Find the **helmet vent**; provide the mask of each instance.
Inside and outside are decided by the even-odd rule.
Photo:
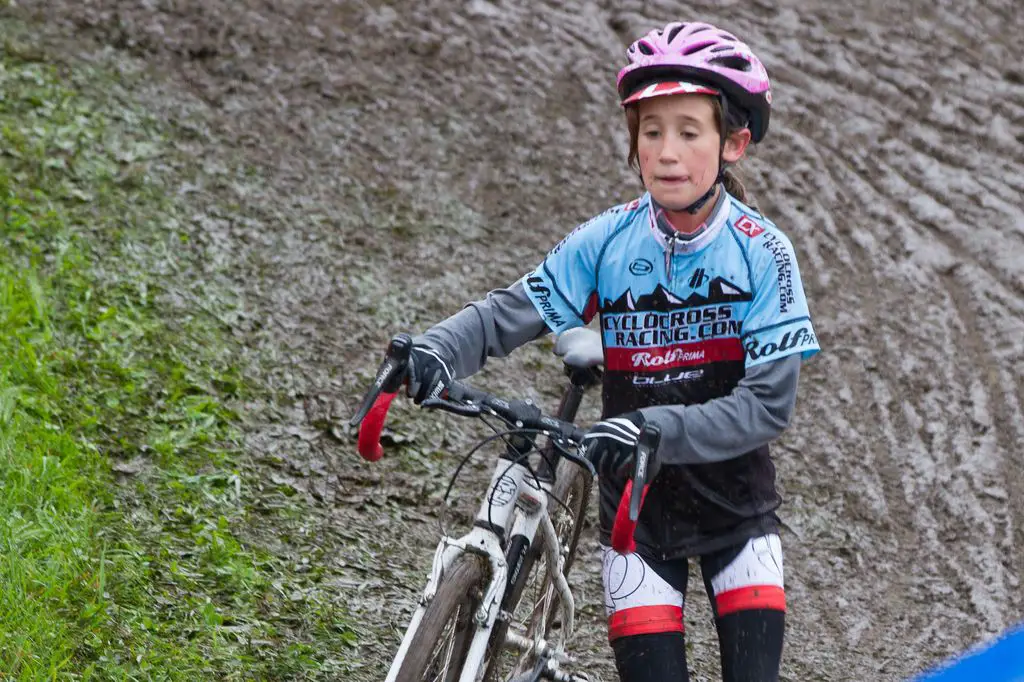
[[[725,57],[717,57],[709,60],[709,63],[714,65],[745,72],[750,71],[751,67],[749,60],[736,56],[729,56]]]
[[[637,48],[642,54],[650,56],[655,54],[655,53],[651,45],[645,41],[639,41],[637,44]]]
[[[671,43],[676,37],[686,26],[684,24],[675,27],[668,33],[667,38],[667,42]]]
[[[708,40],[687,47],[682,53],[684,55],[691,55],[704,49],[716,43],[712,40]]]

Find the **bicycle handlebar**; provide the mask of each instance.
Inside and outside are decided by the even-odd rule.
[[[509,401],[473,388],[460,382],[452,382],[447,389],[446,398],[427,400],[422,403],[425,408],[442,409],[466,416],[474,416],[481,413],[485,407],[511,425],[524,429],[532,429],[556,434],[556,436],[580,445],[586,432],[573,424],[545,415],[530,401],[515,400]]]
[[[655,423],[646,423],[641,431],[635,456],[634,477],[627,482],[618,506],[611,535],[611,542],[613,549],[621,554],[627,554],[635,551],[634,533],[641,508],[649,489],[654,467],[652,460],[659,445],[661,433],[660,429]]]
[[[384,361],[379,368],[373,384],[367,393],[359,409],[350,421],[350,427],[359,425],[358,448],[359,454],[368,461],[378,461],[383,453],[380,438],[390,405],[404,382],[412,345],[412,337],[403,333],[394,336],[389,344]]]

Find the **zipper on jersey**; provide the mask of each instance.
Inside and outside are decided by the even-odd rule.
[[[675,247],[677,236],[674,232],[666,237],[666,266],[667,280],[670,287],[672,280],[672,265],[674,258]]]

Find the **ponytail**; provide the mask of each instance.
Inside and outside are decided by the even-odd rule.
[[[715,119],[724,144],[725,138],[738,131],[748,127],[746,116],[742,114],[738,108],[733,106],[723,106],[720,99],[714,98]],[[726,166],[723,170],[723,176],[722,180],[726,191],[740,201],[759,213],[760,211],[756,204],[749,198],[744,184],[737,168]]]
[[[725,189],[728,193],[760,214],[761,212],[757,204],[748,197],[745,186],[740,177],[737,171],[732,168],[727,168],[724,172],[722,182]]]

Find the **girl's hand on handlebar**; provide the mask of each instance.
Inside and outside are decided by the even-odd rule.
[[[408,363],[407,376],[407,394],[418,405],[422,404],[424,400],[439,398],[444,394],[454,378],[452,367],[442,356],[438,351],[426,345],[417,344],[412,347]]]
[[[599,476],[605,479],[614,479],[623,480],[633,476],[636,459],[637,446],[646,421],[641,411],[633,411],[595,423],[584,437],[587,458],[591,461]]]

